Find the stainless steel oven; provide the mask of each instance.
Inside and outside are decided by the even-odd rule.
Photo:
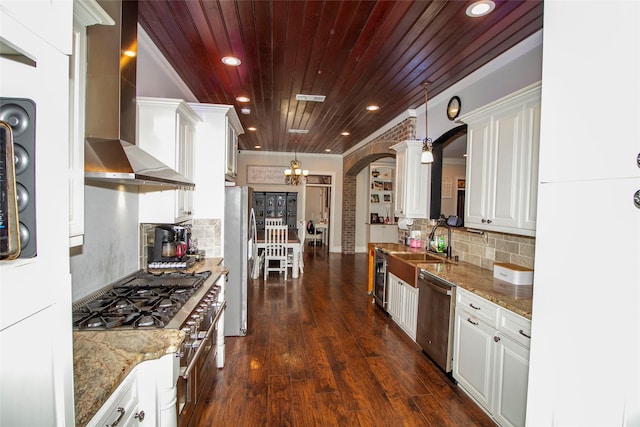
[[[418,311],[416,335],[416,341],[427,355],[445,372],[451,372],[452,365],[453,326],[455,302],[455,286],[420,269],[417,283],[419,291],[418,298]]]
[[[383,250],[379,248],[376,248],[374,256],[374,274],[373,278],[374,282],[374,287],[373,291],[374,297],[374,301],[385,310],[387,310],[387,291],[386,287],[387,281],[387,253]]]

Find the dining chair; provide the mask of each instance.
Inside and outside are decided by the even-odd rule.
[[[309,239],[309,245],[317,246],[318,244],[322,245],[322,239],[321,237],[322,231],[316,229],[313,220],[309,220],[306,225],[306,230],[305,241]]]
[[[265,218],[265,226],[270,226],[283,225],[283,218],[281,217],[277,218]]]
[[[281,273],[284,272],[284,277],[287,281],[288,263],[287,251],[288,231],[288,227],[285,225],[274,225],[270,226],[265,226],[265,248],[263,253],[264,255],[264,279],[266,280],[269,272],[276,271]],[[270,265],[273,260],[275,266]]]

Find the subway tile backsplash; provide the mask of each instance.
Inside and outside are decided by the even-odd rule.
[[[492,270],[494,262],[506,262],[529,268],[534,268],[535,241],[534,237],[521,236],[485,231],[483,235],[468,232],[463,228],[452,228],[452,248],[453,256],[458,256],[460,260],[488,269]],[[429,220],[421,220],[415,219],[411,230],[420,230],[422,239],[427,240],[432,228],[429,224]],[[409,232],[400,230],[401,242]],[[437,231],[438,235],[442,233],[446,235],[446,228],[441,227]]]

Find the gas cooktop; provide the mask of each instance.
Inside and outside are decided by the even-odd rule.
[[[141,271],[80,301],[73,306],[73,329],[88,330],[150,328],[165,328],[187,302],[199,289],[210,275],[210,271],[195,273],[172,272],[155,275]]]

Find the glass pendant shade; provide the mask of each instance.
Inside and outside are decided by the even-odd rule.
[[[421,163],[433,163],[434,159],[432,151],[423,151],[421,154]]]

